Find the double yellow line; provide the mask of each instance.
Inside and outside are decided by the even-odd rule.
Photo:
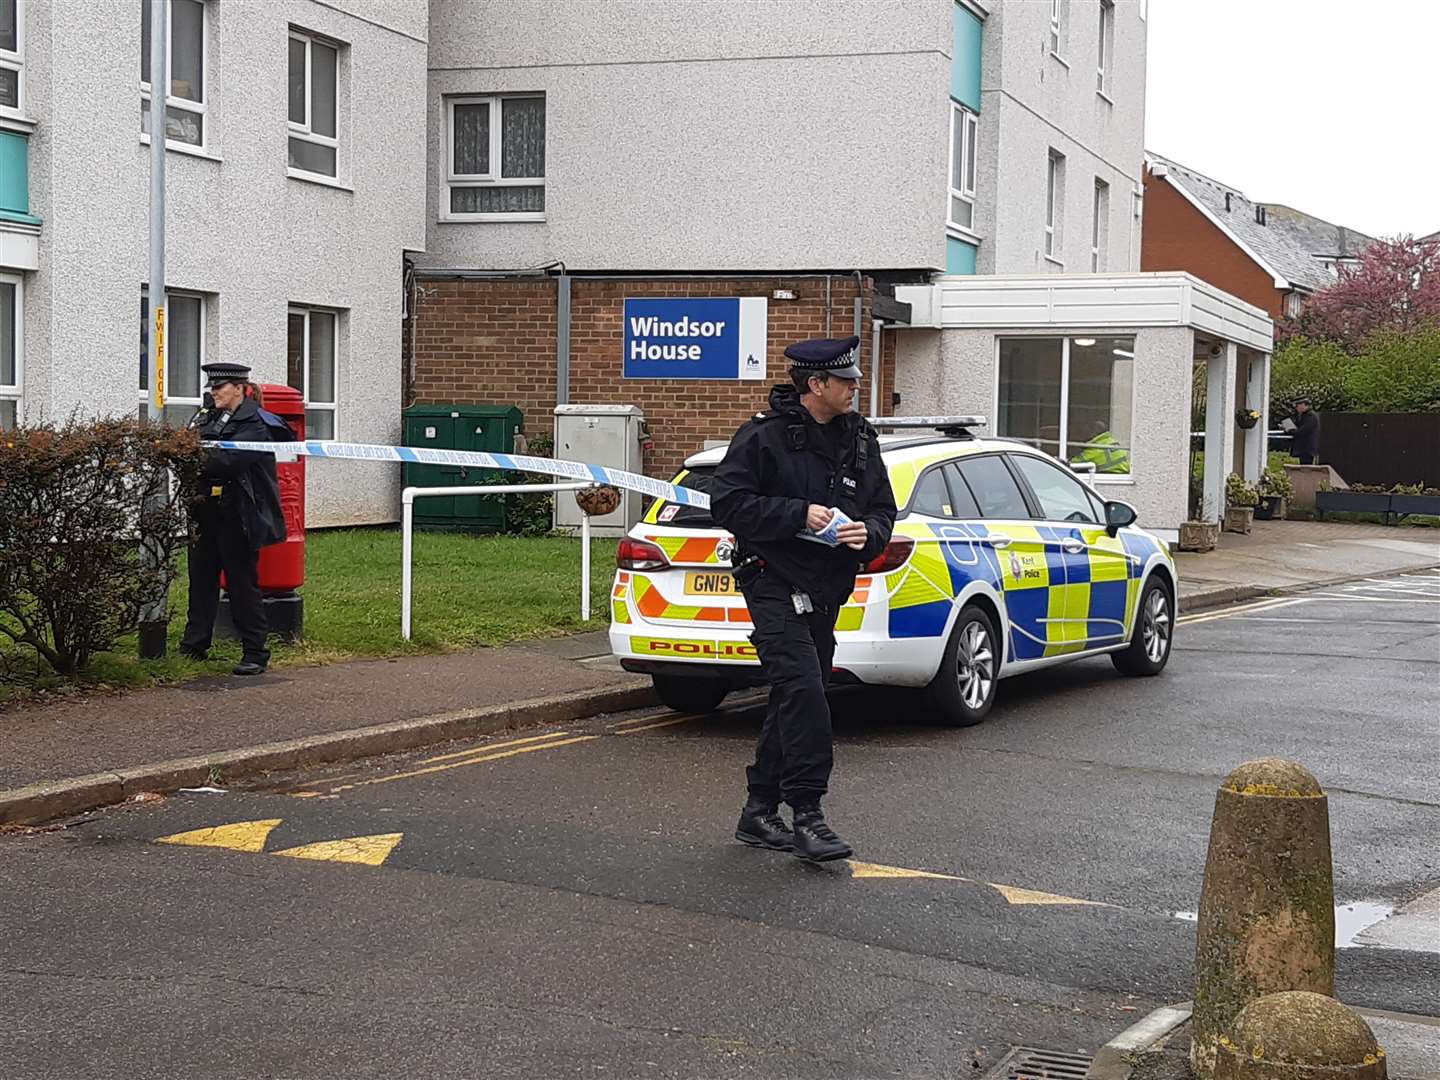
[[[1256,612],[1272,610],[1306,602],[1306,597],[1276,597],[1256,602],[1213,611],[1204,611],[1187,616],[1181,615],[1176,622],[1183,625],[1192,625]]]

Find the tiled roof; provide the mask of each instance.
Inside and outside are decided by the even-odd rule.
[[[1147,150],[1147,157],[1152,163],[1166,166],[1168,178],[1213,215],[1230,234],[1264,261],[1273,272],[1293,285],[1313,292],[1335,282],[1335,275],[1317,260],[1342,254],[1353,256],[1374,239],[1364,234],[1340,227],[1282,205],[1253,203],[1238,189]],[[1265,225],[1257,219],[1257,206],[1265,208]]]

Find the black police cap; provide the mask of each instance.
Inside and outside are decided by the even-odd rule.
[[[784,355],[791,360],[791,369],[799,369],[851,379],[859,379],[863,377],[858,362],[859,336],[851,336],[843,339],[813,339],[792,344],[784,350]]]
[[[212,387],[224,383],[250,381],[251,368],[247,365],[231,362],[216,362],[203,365],[201,369],[207,376],[207,385]]]

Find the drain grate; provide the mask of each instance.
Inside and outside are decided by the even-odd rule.
[[[1021,1046],[1013,1048],[986,1076],[984,1080],[1085,1080],[1092,1060],[1090,1055],[1062,1052]]]

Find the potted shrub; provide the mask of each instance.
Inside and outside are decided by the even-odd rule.
[[[1261,418],[1260,412],[1256,410],[1247,408],[1239,408],[1236,413],[1236,420],[1237,424],[1241,429],[1248,430],[1254,428]]]
[[[1231,473],[1227,478],[1225,491],[1227,506],[1224,521],[1225,531],[1247,534],[1251,531],[1254,514],[1254,507],[1261,501],[1258,489],[1246,482],[1239,474]]]
[[[1183,521],[1180,526],[1178,547],[1183,551],[1196,552],[1207,552],[1213,550],[1218,544],[1219,525],[1215,522],[1197,519]]]
[[[1255,509],[1255,518],[1262,520],[1283,520],[1286,516],[1288,500],[1293,496],[1293,487],[1286,472],[1283,467],[1268,468],[1262,476],[1259,485],[1260,500]]]

